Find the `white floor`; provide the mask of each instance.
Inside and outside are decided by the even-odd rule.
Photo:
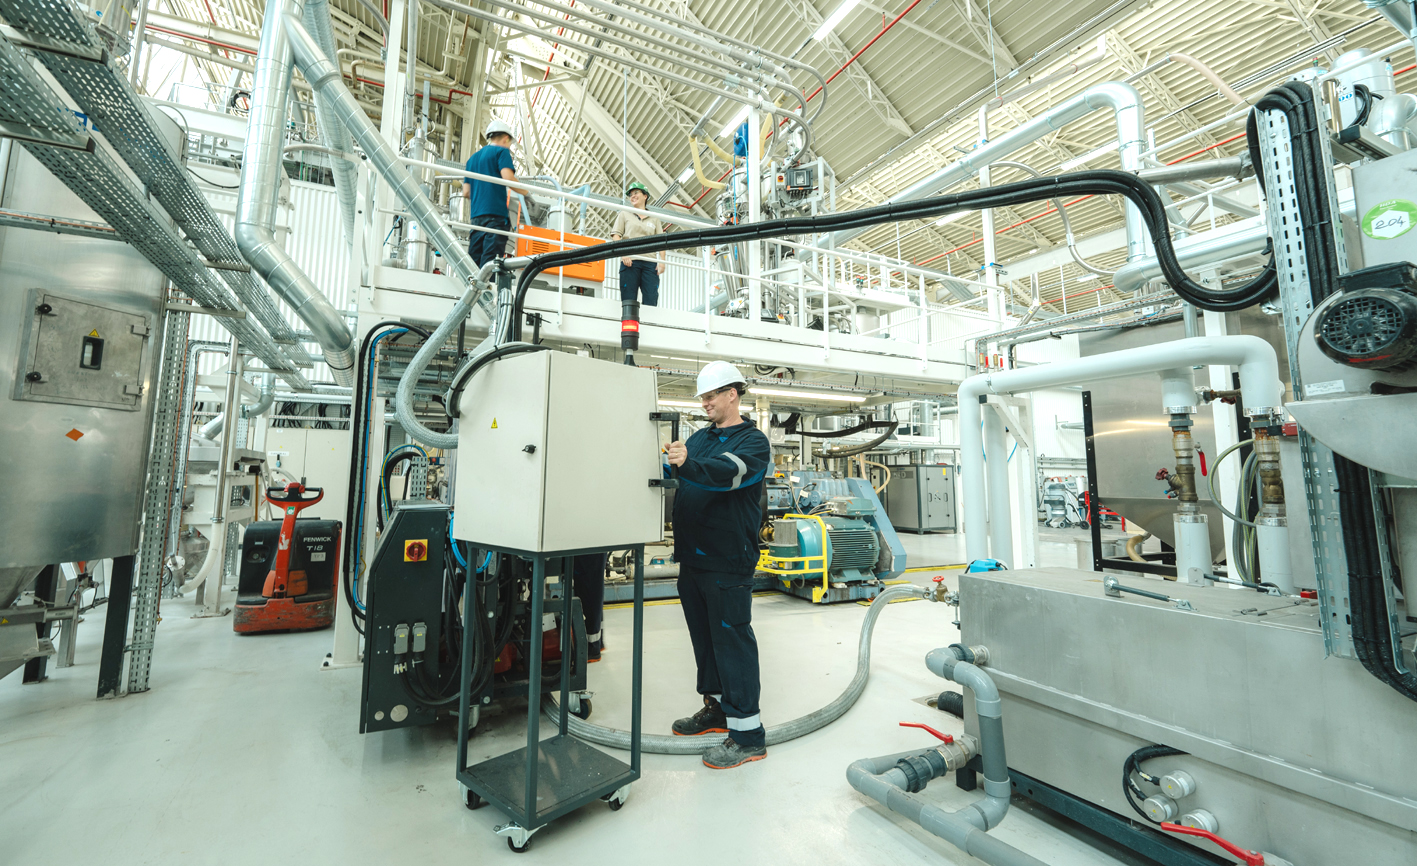
[[[0,862],[104,864],[463,864],[490,861],[616,863],[937,864],[978,862],[854,792],[844,779],[851,760],[930,744],[929,735],[897,724],[922,721],[948,733],[962,724],[921,702],[946,686],[922,665],[927,650],[956,641],[951,608],[922,601],[898,603],[882,614],[877,631],[871,680],[858,706],[825,731],[770,749],[769,759],[731,771],[709,771],[696,758],[645,755],[643,776],[619,813],[594,803],[536,834],[526,855],[513,855],[491,828],[506,819],[493,809],[465,810],[454,777],[455,725],[362,735],[357,732],[360,670],[319,671],[331,633],[239,637],[231,632],[230,619],[190,619],[190,601],[167,602],[158,634],[149,692],[104,702],[94,701],[103,609],[92,612],[81,626],[75,667],[52,670],[44,685],[22,685],[17,673],[0,682]],[[823,705],[845,687],[854,668],[857,632],[866,608],[856,604],[818,607],[782,595],[755,601],[754,624],[762,650],[763,714],[771,725]],[[678,605],[664,602],[646,609],[645,721],[649,730],[666,732],[671,721],[696,709],[690,649]],[[1137,862],[1088,834],[1018,801],[995,835],[1056,866]],[[607,659],[591,668],[596,722],[623,727],[628,722],[629,610],[607,611]],[[524,736],[524,707],[512,705],[484,721],[473,744],[474,760],[508,751]],[[952,535],[905,536],[912,563],[938,565],[961,562],[962,538]],[[1044,543],[1046,563],[1073,565],[1074,546],[1051,532]],[[971,799],[946,778],[929,787],[927,795],[954,809]],[[922,584],[943,571],[908,575]]]

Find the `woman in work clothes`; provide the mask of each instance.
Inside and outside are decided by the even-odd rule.
[[[660,276],[665,272],[665,253],[660,251],[657,260],[628,257],[621,258],[620,279],[621,301],[638,300],[645,305],[657,306]],[[662,233],[664,228],[660,218],[645,211],[648,200],[647,188],[640,182],[633,182],[626,190],[631,204],[638,212],[619,212],[611,233],[611,241],[645,237]]]

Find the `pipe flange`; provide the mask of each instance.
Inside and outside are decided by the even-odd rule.
[[[1197,524],[1204,524],[1208,523],[1208,517],[1205,513],[1191,512],[1177,512],[1174,516],[1174,522],[1178,523]]]
[[[1255,520],[1256,525],[1268,527],[1287,528],[1287,517],[1260,517]]]
[[[895,767],[901,770],[906,779],[906,792],[915,793],[923,790],[932,777],[929,760],[920,756],[908,756],[898,760]]]

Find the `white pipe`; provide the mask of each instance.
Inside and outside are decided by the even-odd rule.
[[[989,516],[989,535],[991,550],[995,551],[994,558],[1012,566],[1012,533],[1007,461],[1008,444],[1003,421],[994,406],[983,416],[983,431],[986,453],[987,482],[989,490],[988,512]]]
[[[1122,82],[1105,82],[1093,86],[1010,133],[980,146],[973,152],[920,181],[889,199],[888,203],[910,201],[936,194],[967,180],[986,166],[1013,153],[1098,109],[1109,108],[1114,112],[1123,171],[1138,171],[1141,167],[1141,153],[1145,143],[1143,99],[1135,88]],[[1145,254],[1145,232],[1140,212],[1128,201],[1125,213],[1129,261]],[[835,232],[831,237],[834,246],[839,247],[866,230],[860,228]]]
[[[967,560],[990,558],[989,537],[986,527],[988,501],[980,398],[991,394],[1005,395],[1067,385],[1093,382],[1200,365],[1232,365],[1240,367],[1242,404],[1251,416],[1269,416],[1280,410],[1282,392],[1276,355],[1269,343],[1252,335],[1192,338],[1033,367],[980,374],[966,379],[958,389],[959,420]],[[999,551],[994,558],[1008,558],[1009,551]]]
[[[1257,522],[1256,536],[1261,575],[1264,581],[1275,584],[1281,592],[1287,595],[1293,595],[1297,592],[1291,560],[1290,541],[1285,518],[1261,518]]]

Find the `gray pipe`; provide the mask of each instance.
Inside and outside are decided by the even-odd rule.
[[[344,229],[346,245],[352,247],[354,238],[354,223],[356,200],[357,169],[345,157],[330,161]],[[350,135],[324,96],[316,92],[315,101],[321,137],[327,147],[343,156],[351,150]],[[335,57],[336,47],[327,0],[306,0],[303,20],[327,57]]]
[[[726,291],[720,291],[713,296],[708,303],[709,308],[716,313],[726,305],[730,299],[730,293]],[[703,313],[705,310],[705,305],[701,304],[690,311],[693,313]]]
[[[1136,172],[1139,178],[1156,185],[1197,180],[1210,180],[1230,177],[1241,178],[1248,175],[1250,168],[1249,159],[1247,155],[1205,160],[1195,163],[1146,169]]]
[[[245,261],[288,303],[311,330],[324,351],[324,359],[338,385],[352,385],[355,354],[352,338],[343,318],[314,283],[277,244],[273,229],[275,222],[275,200],[283,172],[281,160],[287,101],[292,74],[290,45],[278,15],[271,14],[263,23],[252,92],[252,99],[236,215],[235,238]],[[283,0],[279,7],[299,14],[303,8],[302,0]]]
[[[1262,222],[1235,230],[1211,232],[1185,239],[1176,243],[1176,253],[1182,268],[1190,268],[1262,252],[1268,241],[1268,226]],[[1163,276],[1155,256],[1129,262],[1116,272],[1113,281],[1115,291],[1123,294],[1135,292],[1151,280]]]
[[[858,644],[857,668],[852,680],[837,698],[825,706],[800,718],[766,728],[766,743],[770,746],[789,741],[821,729],[846,713],[861,696],[869,677],[872,633],[879,614],[895,599],[906,598],[935,599],[930,590],[919,585],[897,585],[885,589],[874,599],[862,624]],[[723,741],[721,735],[680,736],[644,734],[641,739],[641,751],[656,754],[697,755]],[[579,739],[622,750],[630,750],[630,732],[603,727],[569,716],[569,732]],[[559,722],[559,709],[554,699],[549,696],[542,706],[547,716]]]
[[[412,407],[413,386],[456,326],[468,316],[474,303],[481,307],[491,323],[496,321],[496,312],[486,291],[486,275],[496,263],[490,263],[482,274],[419,184],[380,135],[353,95],[343,84],[339,67],[321,53],[317,44],[295,16],[287,12],[282,17],[294,53],[303,73],[315,91],[324,95],[364,151],[372,165],[418,224],[427,230],[434,245],[468,288],[445,320],[420,349],[402,377],[395,401],[395,411],[401,425],[411,437],[429,447],[451,449],[457,447],[457,435],[433,432],[418,421]],[[491,339],[484,341],[484,349],[491,346]]]
[[[274,385],[274,374],[267,373],[263,375],[260,398],[255,404],[241,407],[241,415],[249,420],[263,415],[270,410],[275,400]],[[214,441],[215,437],[222,434],[225,424],[225,411],[217,415],[200,429],[197,436],[208,441]]]
[[[889,199],[888,203],[912,201],[936,194],[963,182],[994,162],[1101,108],[1110,108],[1114,111],[1123,171],[1138,171],[1141,167],[1141,152],[1145,142],[1144,111],[1141,96],[1133,86],[1122,82],[1105,82],[1093,86],[1010,133],[981,145],[969,154],[932,174]],[[1140,258],[1145,252],[1145,232],[1140,213],[1133,204],[1127,203],[1125,218],[1129,260]],[[837,248],[863,233],[866,229],[852,229],[835,232],[831,237],[832,245]]]

